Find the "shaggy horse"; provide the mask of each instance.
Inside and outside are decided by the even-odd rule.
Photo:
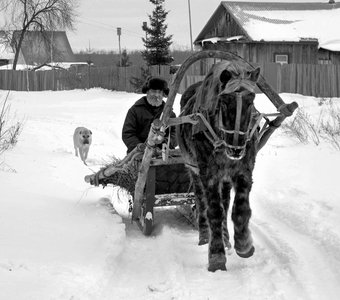
[[[255,96],[254,90],[260,73],[259,68],[255,69],[242,62],[230,60],[232,61],[224,61],[213,66],[203,81],[192,86],[183,94],[181,101],[182,109],[181,116],[190,116],[197,120],[196,124],[185,123],[177,126],[177,138],[185,163],[188,168],[193,185],[196,198],[196,208],[198,213],[199,245],[209,243],[208,266],[208,271],[226,270],[226,263],[225,248],[231,248],[227,226],[227,216],[230,200],[230,190],[234,187],[235,195],[232,211],[232,218],[234,225],[234,247],[237,254],[241,257],[246,258],[252,256],[255,250],[249,228],[249,220],[251,216],[251,211],[249,203],[249,195],[252,185],[252,172],[254,167],[257,150],[256,138],[258,133],[257,129],[256,112],[253,103]]]

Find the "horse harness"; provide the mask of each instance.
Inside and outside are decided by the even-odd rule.
[[[219,104],[216,105],[215,111],[218,112],[218,120],[217,127],[222,135],[226,133],[229,134],[233,134],[233,145],[229,144],[215,132],[210,123],[210,118],[207,110],[198,110],[198,112],[188,115],[170,119],[168,126],[172,126],[190,122],[193,126],[192,130],[194,135],[202,132],[211,143],[213,146],[215,151],[219,152],[224,150],[227,146],[234,149],[244,149],[247,143],[252,138],[256,131],[264,114],[260,114],[255,108],[254,106],[250,106],[248,110],[251,110],[251,119],[247,129],[245,132],[240,130],[242,106],[242,96],[247,92],[244,91],[236,94],[237,103],[235,124],[234,130],[227,130],[224,126],[222,120],[222,110]],[[246,136],[246,141],[244,145],[238,147],[238,140],[240,135]]]

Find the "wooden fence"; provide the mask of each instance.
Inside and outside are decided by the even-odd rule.
[[[135,92],[137,88],[130,82],[135,78],[142,78],[142,68],[135,66],[121,68],[117,67],[94,68],[89,66],[87,72],[79,73],[63,70],[37,71],[24,71],[0,70],[0,89],[6,90],[29,91],[56,90],[85,89],[95,87],[100,87],[108,89],[131,92]],[[265,77],[267,82],[279,93],[296,93],[308,96],[323,97],[340,97],[340,65],[322,65],[288,64],[284,65],[269,63],[261,65],[261,74]],[[182,81],[179,91],[181,93],[191,84],[203,79],[204,75],[200,74],[200,67],[196,64],[189,69]],[[169,81],[172,77],[169,66],[154,66],[149,70],[152,75],[161,76]]]
[[[320,65],[298,64],[286,64],[282,65],[274,63],[265,63],[267,64],[258,65],[261,69],[261,73],[269,84],[273,87],[273,89],[279,93],[295,93],[308,96],[321,97],[340,97],[340,65]],[[186,87],[205,78],[201,75],[187,75],[183,80],[181,86]],[[257,92],[261,92],[258,89]]]
[[[263,65],[263,75],[268,83],[279,93],[295,93],[308,96],[323,97],[340,97],[340,65],[321,65],[299,64],[287,64],[281,65],[272,63]]]
[[[93,67],[89,67],[86,72],[80,72],[64,70],[58,70],[32,71],[27,70],[23,71],[11,70],[0,70],[0,89],[6,90],[27,91],[59,90],[86,89],[96,87],[101,87],[107,89],[131,92],[135,92],[136,88],[131,82],[135,78],[142,78],[142,71],[141,67],[133,66],[124,68],[116,67],[107,67],[101,68]],[[170,66],[153,66],[149,68],[150,74],[154,76],[161,76],[170,81]]]

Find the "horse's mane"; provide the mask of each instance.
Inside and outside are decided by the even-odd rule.
[[[213,65],[212,67],[199,87],[196,92],[196,101],[194,107],[194,112],[210,110],[213,106],[214,107],[217,100],[218,95],[220,91],[220,83],[221,85],[220,78],[221,72],[227,67],[225,66],[230,64],[229,60]]]

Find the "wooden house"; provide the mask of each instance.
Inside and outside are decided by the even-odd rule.
[[[65,31],[49,31],[45,32],[35,31],[26,31],[23,42],[19,53],[18,64],[32,66],[36,66],[53,62],[73,62],[76,60],[69,42]],[[14,31],[12,38],[12,54],[15,48],[14,45],[18,40],[20,35],[20,31]],[[7,58],[7,63],[11,63],[14,57],[14,53],[9,60],[8,53],[6,57],[3,50],[4,62]],[[5,47],[4,42],[1,46]],[[0,61],[1,59],[1,51],[0,53]],[[6,47],[8,51],[8,45]]]
[[[201,49],[223,49],[235,53],[253,63],[308,64],[340,64],[340,4],[330,0],[329,2],[319,3],[302,3],[252,2],[222,1],[197,37],[194,42],[195,47]]]

